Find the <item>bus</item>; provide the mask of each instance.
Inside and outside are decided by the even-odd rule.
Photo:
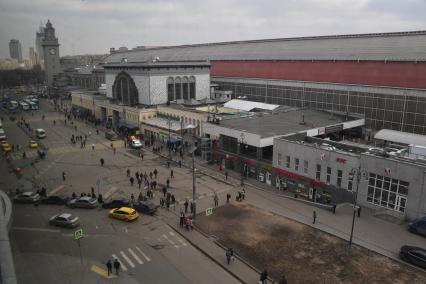
[[[30,106],[26,103],[22,101],[18,103],[20,104],[19,105],[20,109],[24,110],[25,111],[30,109]]]
[[[10,113],[16,113],[18,106],[18,102],[13,100],[9,102],[8,109]]]

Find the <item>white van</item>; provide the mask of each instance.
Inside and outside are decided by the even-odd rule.
[[[7,137],[6,136],[4,129],[1,128],[0,131],[0,140],[6,140]]]
[[[41,129],[36,129],[35,132],[37,138],[40,139],[45,138],[46,136],[45,130],[40,128]]]
[[[30,107],[27,103],[22,101],[23,102],[19,102],[19,107],[23,110],[25,111],[30,109]]]

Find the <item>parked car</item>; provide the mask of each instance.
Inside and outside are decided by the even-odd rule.
[[[39,139],[42,139],[46,137],[46,133],[44,129],[39,128],[35,130],[36,137]]]
[[[52,195],[42,199],[41,202],[44,204],[64,205],[68,203],[69,199],[69,197],[57,195]]]
[[[36,141],[32,140],[30,140],[29,144],[29,148],[33,149],[38,148],[38,143]]]
[[[152,215],[154,214],[159,206],[160,205],[155,204],[150,201],[143,201],[138,203],[133,206],[137,211],[143,213],[143,214]]]
[[[57,215],[56,215],[51,218],[50,217],[49,224],[52,225],[62,227],[70,228],[74,228],[78,226],[79,224],[79,218],[68,213],[62,213]]]
[[[408,224],[408,228],[410,232],[416,233],[420,235],[426,236],[426,216],[422,216],[424,217],[419,218]]]
[[[399,254],[401,259],[412,264],[423,268],[426,269],[426,250],[418,247],[412,246],[402,246],[400,250],[400,254]]]
[[[117,208],[122,207],[129,207],[130,203],[129,199],[121,198],[119,199],[114,199],[110,201],[106,202],[102,204],[102,208],[107,209]]]
[[[136,220],[139,216],[135,209],[128,207],[123,207],[119,208],[115,208],[110,211],[109,216],[112,218],[114,218],[122,220],[131,221]]]
[[[72,208],[86,208],[90,209],[97,208],[98,204],[98,202],[96,198],[94,198],[87,196],[83,196],[85,197],[81,197],[73,199],[68,202],[68,206]]]
[[[134,140],[129,142],[130,147],[137,149],[142,147],[142,144],[139,139]]]
[[[9,143],[5,141],[2,141],[0,142],[2,150],[5,153],[7,153],[11,151],[11,147]]]
[[[105,137],[109,140],[113,141],[114,140],[118,140],[119,138],[119,136],[113,131],[109,131],[105,133]]]
[[[14,198],[14,202],[19,203],[36,203],[40,201],[40,195],[36,193],[32,192],[24,192],[17,194]]]

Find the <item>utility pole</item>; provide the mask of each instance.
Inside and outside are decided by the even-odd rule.
[[[170,141],[171,135],[171,120],[169,115],[168,118],[168,142],[167,144],[169,152],[168,158],[170,162],[171,159],[171,139]]]
[[[195,169],[195,152],[197,149],[197,147],[195,146],[191,148],[190,152],[192,156],[192,165],[193,183],[193,215],[193,219],[195,219],[196,213],[196,188],[195,184],[196,180]]]
[[[367,172],[361,168],[360,164],[358,168],[353,168],[350,173],[350,176],[354,177],[355,176],[357,184],[356,189],[353,206],[353,214],[351,230],[349,242],[349,246],[351,246],[353,241],[353,234],[355,222],[355,217],[357,209],[358,211],[357,200],[358,192],[359,188],[359,184],[361,180],[361,176],[366,176],[367,174]]]

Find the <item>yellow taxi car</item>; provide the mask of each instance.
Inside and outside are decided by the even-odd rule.
[[[29,142],[29,147],[32,149],[38,148],[38,143],[36,141],[32,140]]]
[[[120,208],[116,208],[112,209],[109,213],[109,217],[118,219],[122,220],[131,221],[136,220],[139,216],[138,212],[135,209],[127,207],[122,207]]]
[[[12,150],[10,145],[9,143],[5,141],[1,141],[1,148],[4,153],[12,152],[10,151]]]

